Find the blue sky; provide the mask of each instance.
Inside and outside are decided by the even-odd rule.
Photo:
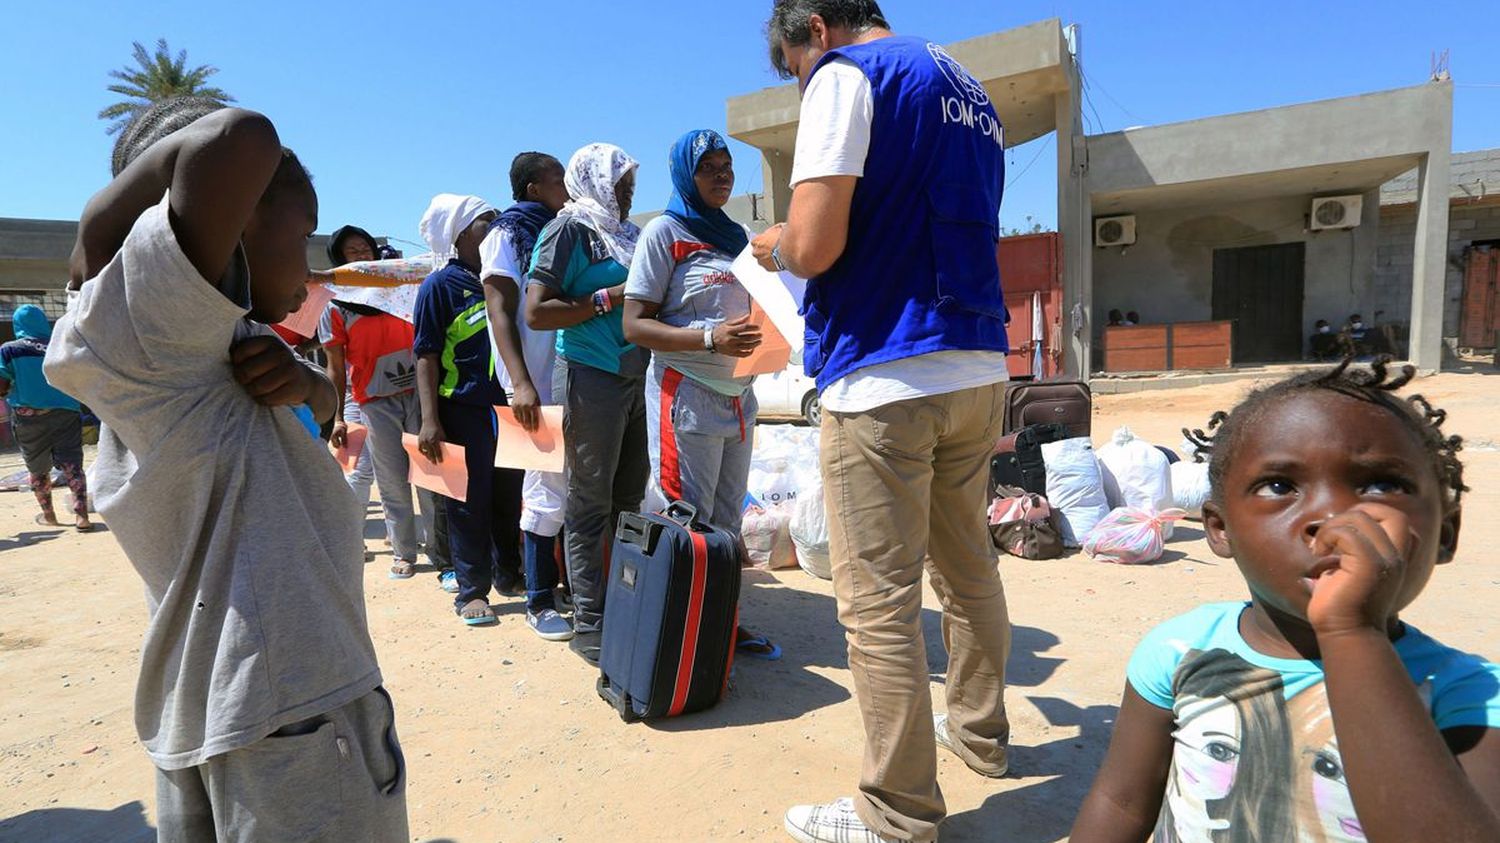
[[[592,140],[617,142],[641,161],[636,209],[662,208],[670,191],[664,158],[674,137],[694,127],[724,128],[724,98],[774,84],[761,32],[769,0],[615,2],[584,0],[434,4],[259,1],[235,4],[82,0],[70,3],[10,3],[0,41],[0,216],[70,219],[108,178],[109,139],[95,113],[118,98],[105,91],[108,70],[128,63],[133,39],[152,45],[158,36],[222,71],[213,80],[245,105],[267,113],[315,174],[321,200],[321,232],[350,222],[408,241],[416,240],[417,221],[432,193],[474,192],[500,205],[510,200],[506,172],[514,153],[537,148],[563,157]],[[1474,2],[1198,2],[882,0],[896,29],[948,42],[1053,17],[1083,25],[1085,70],[1093,84],[1089,130],[1114,130],[1422,83],[1428,78],[1432,54],[1449,48],[1456,89],[1454,144],[1459,151],[1500,145],[1500,52],[1473,34],[1487,25]],[[1050,226],[1056,217],[1050,137],[1010,151],[1010,179],[1002,217],[1007,226],[1024,226],[1027,215]],[[736,144],[740,192],[759,190],[762,174],[753,149]]]

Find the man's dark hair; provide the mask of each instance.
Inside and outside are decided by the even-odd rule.
[[[1352,367],[1352,358],[1347,358],[1335,368],[1301,374],[1253,391],[1229,412],[1218,411],[1210,419],[1207,431],[1183,429],[1183,434],[1200,454],[1209,454],[1209,475],[1213,501],[1222,502],[1224,478],[1246,431],[1268,421],[1265,414],[1289,397],[1320,392],[1330,392],[1375,405],[1392,413],[1423,445],[1444,491],[1444,511],[1450,512],[1458,508],[1463,492],[1469,491],[1463,480],[1463,464],[1457,455],[1463,446],[1461,436],[1444,436],[1441,430],[1447,412],[1433,407],[1422,395],[1412,395],[1403,401],[1394,395],[1409,384],[1417,370],[1408,364],[1395,376],[1388,371],[1390,356],[1382,356],[1366,367]]]
[[[509,175],[514,200],[518,202],[526,200],[526,190],[529,185],[538,181],[544,172],[553,167],[562,168],[561,162],[553,156],[545,153],[532,151],[518,154],[513,160]]]
[[[208,115],[226,107],[223,103],[209,98],[193,96],[179,96],[158,101],[136,115],[119,135],[114,146],[111,163],[112,176],[117,176],[149,148],[160,140]],[[280,162],[265,192],[262,201],[278,195],[285,190],[293,188],[312,190],[311,175],[292,150],[283,147]]]
[[[771,64],[781,78],[793,78],[783,51],[783,41],[789,46],[803,46],[811,40],[809,19],[818,14],[829,27],[843,27],[858,33],[875,27],[889,28],[889,24],[875,0],[775,0],[767,27]]]

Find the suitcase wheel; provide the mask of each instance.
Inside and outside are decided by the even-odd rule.
[[[629,696],[623,695],[617,707],[618,712],[623,722],[628,723],[632,723],[637,722],[640,718],[635,712]]]
[[[637,722],[640,718],[635,713],[629,693],[616,694],[605,676],[601,675],[596,682],[596,691],[601,698],[615,708],[622,720],[627,723]]]

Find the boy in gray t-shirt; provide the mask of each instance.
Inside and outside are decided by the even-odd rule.
[[[306,239],[316,227],[316,196],[306,172],[261,114],[225,108],[163,138],[140,137],[131,164],[87,205],[71,269],[75,282],[90,278],[57,328],[44,365],[49,379],[90,405],[108,426],[95,467],[97,506],[145,584],[150,613],[135,704],[138,734],[157,769],[160,840],[404,840],[407,836],[403,764],[367,625],[362,594],[363,547],[358,509],[334,462],[289,410],[305,402],[323,419],[331,417],[336,397],[326,375],[300,360],[268,329],[305,299]],[[149,110],[142,120],[171,125]]]

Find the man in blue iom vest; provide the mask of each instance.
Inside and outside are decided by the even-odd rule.
[[[805,300],[807,373],[816,379],[822,402],[821,461],[829,512],[834,586],[867,739],[860,784],[855,798],[793,808],[786,814],[786,830],[800,841],[933,841],[946,810],[936,779],[936,747],[944,747],[982,776],[1004,776],[1009,728],[1002,697],[1010,631],[1003,589],[985,520],[989,457],[1000,434],[1007,347],[1003,301],[995,254],[1003,179],[1003,131],[983,86],[939,46],[919,38],[894,36],[874,0],[775,0],[768,31],[776,70],[803,85],[788,221],[755,240],[761,264],[811,279]],[[944,608],[943,635],[949,652],[946,713],[933,717],[920,615],[924,561]]]

